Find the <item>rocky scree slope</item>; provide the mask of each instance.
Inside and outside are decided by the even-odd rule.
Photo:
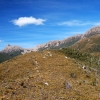
[[[100,77],[96,74],[94,70],[89,70],[89,68],[84,68],[84,65],[79,64],[76,60],[66,56],[60,52],[58,51],[43,51],[39,52],[33,52],[26,54],[18,56],[12,59],[7,61],[0,64],[0,99],[3,100],[99,100],[100,98],[100,91],[99,93],[100,87]]]

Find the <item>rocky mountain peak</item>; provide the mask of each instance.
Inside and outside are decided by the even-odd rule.
[[[90,37],[94,35],[100,34],[100,26],[96,26],[92,28],[85,33],[82,37],[83,38]]]
[[[9,44],[0,52],[5,53],[7,53],[18,52],[25,50],[19,46],[12,46]]]

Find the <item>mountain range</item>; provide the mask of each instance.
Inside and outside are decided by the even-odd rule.
[[[35,50],[38,51],[43,50],[48,49],[46,50],[51,49],[60,49],[65,47],[69,47],[75,44],[77,44],[77,42],[79,42],[83,40],[85,38],[90,38],[92,36],[96,35],[100,35],[100,27],[99,26],[95,26],[97,27],[94,27],[89,30],[84,34],[82,36],[82,34],[70,37],[60,41],[52,41],[42,45],[38,45],[37,47],[33,48],[34,52]]]
[[[21,54],[23,54],[35,51],[40,51],[54,49],[60,49],[68,47],[72,47],[79,50],[86,52],[90,52],[98,55],[100,53],[98,53],[100,50],[100,26],[95,26],[97,27],[94,27],[90,29],[84,34],[82,34],[70,37],[63,40],[53,41],[51,41],[47,43],[41,45],[41,44],[31,49],[25,49],[21,47],[17,46],[12,46],[8,44],[4,49],[0,51],[1,59],[0,57],[0,62],[2,62],[12,58]]]
[[[56,42],[56,40],[48,42],[49,43],[41,44],[31,49],[25,49],[21,47],[17,46],[12,46],[8,44],[8,46],[7,46],[1,51],[0,52],[5,53],[10,53],[10,54],[17,51],[20,52],[24,52],[22,53],[26,52],[25,53],[29,51],[39,51],[43,50],[56,49],[60,49],[65,47],[69,47],[78,43],[81,41],[85,40],[83,39],[88,39],[88,41],[91,36],[99,35],[96,37],[99,37],[100,35],[100,26],[95,26],[97,27],[94,27],[89,30],[84,34],[82,34],[70,37],[63,40],[57,40]]]

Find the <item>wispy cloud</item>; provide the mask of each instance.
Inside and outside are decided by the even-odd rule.
[[[70,20],[72,21],[67,21],[58,23],[59,26],[80,26],[93,25],[100,25],[100,22],[88,22],[90,21],[85,22],[78,20]]]
[[[4,41],[5,40],[0,40],[0,43]]]
[[[11,23],[12,21],[14,25],[17,25],[21,27],[27,25],[31,24],[38,25],[43,25],[44,23],[43,22],[47,21],[44,19],[40,19],[42,18],[37,19],[31,16],[32,17],[21,17],[17,19],[12,20]]]

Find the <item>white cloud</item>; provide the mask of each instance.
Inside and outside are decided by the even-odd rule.
[[[31,24],[38,25],[43,25],[43,22],[47,21],[43,19],[38,18],[40,19],[37,19],[31,16],[32,17],[21,17],[17,19],[12,20],[13,24],[16,25],[20,26],[20,27]]]
[[[72,21],[67,21],[59,23],[57,24],[60,26],[80,26],[93,25],[100,25],[100,22],[92,22],[86,21],[88,22],[83,22],[79,20],[70,20]]]

